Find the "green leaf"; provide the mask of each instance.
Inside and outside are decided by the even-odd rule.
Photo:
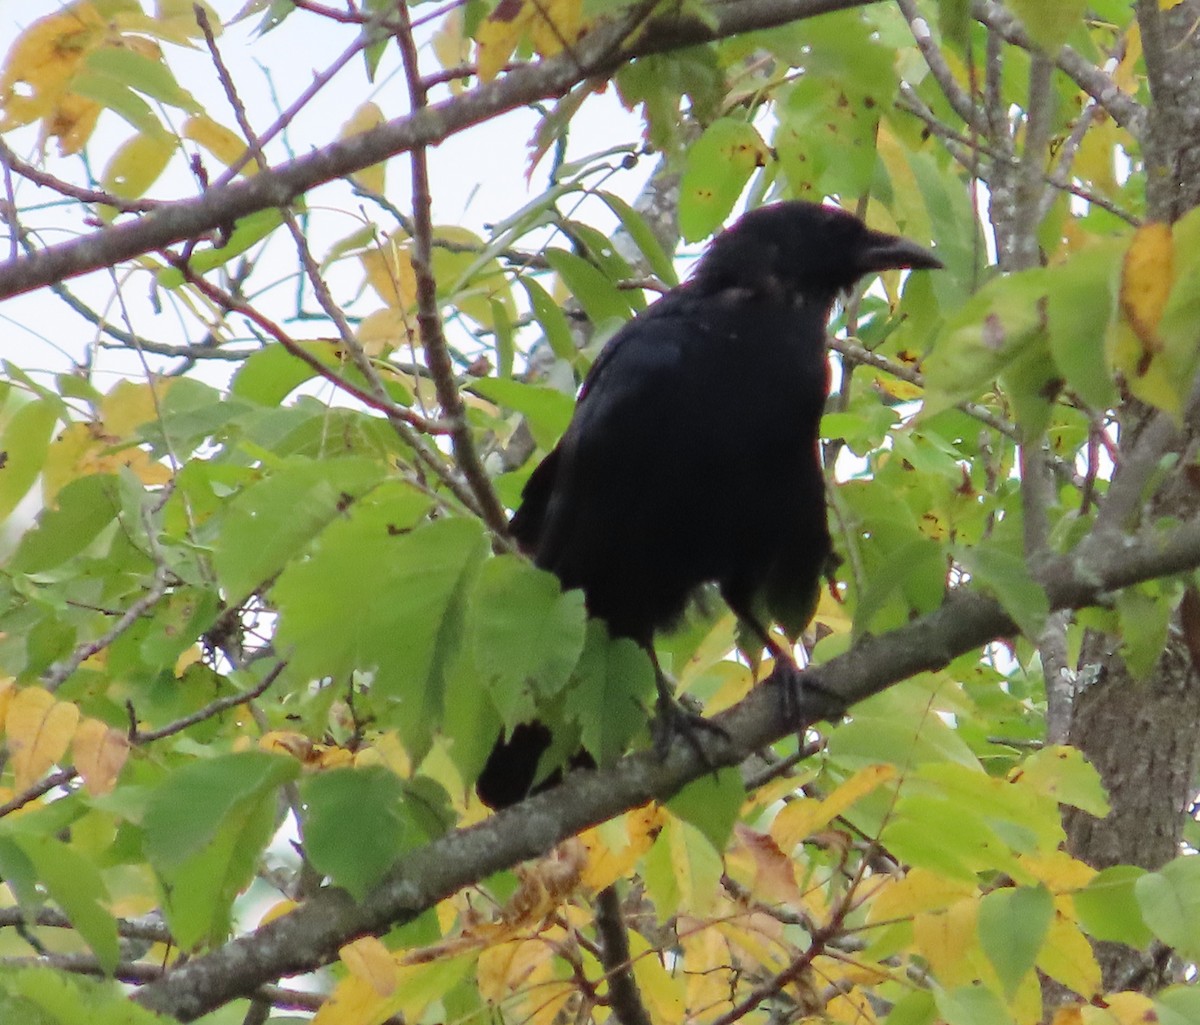
[[[1163,595],[1150,592],[1161,589],[1153,584],[1124,588],[1116,593],[1115,602],[1120,622],[1121,654],[1131,675],[1137,680],[1147,680],[1161,657],[1166,645],[1174,603],[1167,601]]]
[[[566,709],[580,724],[583,744],[601,764],[608,764],[624,753],[630,741],[646,724],[646,706],[654,689],[654,670],[644,650],[629,638],[610,639],[602,622],[589,621],[587,641],[577,667],[572,685],[566,695]]]
[[[968,399],[975,399],[1042,335],[1045,287],[1045,269],[1037,268],[993,280],[977,293],[945,324],[924,364],[926,395],[922,416],[928,416]]]
[[[644,257],[652,272],[666,285],[671,286],[678,284],[678,277],[673,259],[662,247],[650,226],[642,215],[622,199],[611,193],[601,191],[597,193],[619,218],[624,228]]]
[[[479,523],[464,517],[440,519],[412,529],[403,509],[396,509],[397,489],[402,496],[409,489],[380,486],[324,531],[306,561],[289,564],[271,591],[281,613],[276,640],[281,650],[293,650],[289,671],[309,679],[373,669],[372,697],[395,705],[390,715],[413,756],[422,757],[442,716],[446,670],[463,637],[463,611],[470,580],[488,553],[488,542]]]
[[[746,795],[740,772],[734,768],[726,768],[696,779],[668,801],[666,806],[673,814],[697,827],[718,852],[725,850]]]
[[[684,907],[691,913],[703,914],[714,902],[723,868],[721,856],[699,829],[687,822],[672,816],[667,818],[663,828],[644,860],[644,877],[647,894],[653,903],[659,920],[666,921]]]
[[[86,549],[117,516],[119,508],[114,499],[114,481],[108,475],[92,475],[68,482],[55,496],[55,506],[44,509],[39,515],[36,528],[25,534],[10,563],[10,569],[20,573],[37,574],[60,566]]]
[[[1062,804],[1079,808],[1098,818],[1104,818],[1110,810],[1104,788],[1097,771],[1076,748],[1063,746],[1045,748],[1030,755],[1022,765],[1022,782]]]
[[[1157,872],[1148,873],[1135,881],[1134,890],[1146,924],[1161,941],[1189,960],[1200,959],[1200,859],[1193,856],[1179,856]]]
[[[1072,256],[1066,264],[1048,269],[1047,308],[1050,351],[1059,372],[1081,399],[1097,410],[1108,409],[1118,398],[1109,363],[1108,350],[1117,310],[1117,280],[1126,243],[1120,239],[1090,247]]]
[[[511,727],[527,713],[529,692],[544,698],[557,694],[568,681],[583,649],[587,619],[581,590],[563,591],[555,575],[536,568],[520,557],[508,555],[489,560],[481,569],[469,599],[469,620],[474,661],[479,670],[479,683],[486,688],[506,724]]]
[[[152,794],[143,819],[145,854],[161,879],[165,917],[182,949],[189,950],[205,942],[214,943],[224,939],[230,930],[232,902],[253,878],[258,859],[275,830],[279,787],[299,775],[299,764],[291,758],[260,752],[242,752],[191,763],[171,774]]]
[[[0,1018],[15,1025],[75,1025],[84,1021],[89,1025],[164,1025],[169,1019],[153,1013],[132,1002],[124,986],[111,980],[105,981],[67,974],[60,970],[42,966],[0,969]]]
[[[167,132],[148,103],[125,83],[105,72],[88,69],[86,66],[73,77],[71,86],[72,92],[92,100],[121,117],[139,132],[152,137],[164,137]]]
[[[689,147],[680,187],[679,224],[683,239],[694,242],[710,236],[728,217],[754,171],[765,160],[767,148],[754,126],[745,121],[722,117],[709,125],[699,139]]]
[[[1053,899],[1047,888],[1039,887],[1001,888],[985,895],[980,904],[978,920],[978,934],[981,947],[996,971],[1008,999],[1014,996],[1021,982],[1032,969],[1046,937],[1054,911]]]
[[[564,250],[551,248],[546,250],[544,255],[548,263],[560,276],[572,294],[580,304],[593,324],[599,327],[609,321],[623,322],[629,319],[632,313],[630,298],[613,284],[611,280],[586,259]]]
[[[193,253],[187,263],[193,274],[202,275],[225,264],[242,254],[269,235],[283,222],[283,212],[274,206],[251,213],[238,219],[223,245],[210,248],[202,248]],[[176,289],[184,284],[185,278],[182,272],[171,266],[158,271],[157,280],[161,287],[168,289]]]
[[[1103,870],[1090,880],[1086,887],[1071,896],[1081,926],[1093,937],[1098,940],[1123,943],[1136,948],[1144,948],[1154,939],[1143,918],[1135,892],[1135,883],[1146,874],[1144,869],[1130,865],[1119,865]]]
[[[1083,23],[1088,0],[1057,0],[1053,3],[1047,3],[1042,0],[1013,0],[1012,7],[1033,40],[1053,57],[1072,32]]]
[[[20,406],[7,422],[0,437],[0,452],[3,456],[3,462],[0,466],[0,521],[5,520],[34,484],[42,470],[51,435],[59,416],[59,405],[53,401],[34,400]]]
[[[415,845],[414,830],[403,809],[405,790],[403,782],[391,771],[381,766],[370,766],[360,769],[336,768],[307,777],[300,786],[304,807],[304,853],[317,870],[361,900],[403,853]],[[369,822],[364,817],[364,809],[370,809]]]
[[[116,920],[104,905],[108,902],[109,896],[95,863],[52,836],[40,835],[17,835],[13,839],[32,863],[39,882],[70,920],[73,926],[88,944],[103,969],[109,973],[115,968],[120,955]]]
[[[161,59],[153,59],[132,48],[108,46],[89,52],[85,62],[88,69],[108,77],[124,86],[170,106],[176,107],[190,113],[200,113],[204,108],[187,90],[180,86],[170,69]]]
[[[907,993],[898,999],[885,1019],[885,1025],[933,1025],[937,1017],[937,1009],[934,994],[924,989],[917,989]]]
[[[948,991],[935,989],[935,999],[939,1012],[948,1025],[1014,1025],[1014,1018],[1006,1009],[999,996],[980,984],[975,984]]]
[[[537,444],[546,451],[552,448],[566,429],[575,408],[574,399],[553,388],[544,385],[528,383],[510,378],[481,378],[471,385],[474,391],[500,405],[523,415]]]
[[[970,573],[973,581],[998,599],[1026,637],[1035,638],[1040,635],[1049,612],[1049,603],[1044,589],[1030,574],[1026,561],[1020,554],[987,543],[971,548],[962,548],[956,555]]]
[[[527,276],[523,276],[520,281],[528,296],[535,318],[544,332],[547,343],[558,358],[572,363],[576,360],[578,353],[567,318],[552,297],[538,282]]]
[[[297,458],[282,465],[269,476],[247,488],[230,503],[222,520],[213,553],[213,563],[224,590],[236,602],[263,586],[304,549],[306,543],[383,478],[386,468],[377,460],[351,457],[318,461]]]
[[[1193,984],[1170,987],[1155,994],[1154,1002],[1158,1017],[1158,1025],[1193,1025],[1200,1020],[1200,989]]]
[[[250,751],[223,755],[190,763],[170,774],[156,790],[148,803],[143,823],[146,832],[145,851],[153,865],[163,871],[173,870],[210,844],[227,819],[243,805],[256,802],[262,795],[273,795],[278,787],[298,775],[300,765],[293,759],[271,753]]]

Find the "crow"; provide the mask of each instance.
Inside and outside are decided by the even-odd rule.
[[[535,564],[557,575],[564,589],[582,588],[589,615],[605,621],[612,636],[632,638],[651,655],[658,682],[659,736],[681,730],[691,738],[700,720],[677,703],[654,655],[654,635],[677,624],[698,588],[712,583],[751,634],[783,665],[796,663],[768,631],[773,621],[793,643],[811,618],[832,554],[817,433],[829,390],[825,330],[835,299],[863,276],[892,268],[941,268],[934,254],[909,240],[870,229],[859,218],[832,206],[786,200],[751,210],[713,240],[689,280],[668,292],[619,330],[604,347],[584,380],[572,419],[560,441],[530,475],[510,525],[513,538]],[[512,804],[533,781],[538,758],[550,741],[545,728],[534,723],[499,741],[476,786],[481,796]]]

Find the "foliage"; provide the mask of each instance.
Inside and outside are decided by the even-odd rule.
[[[24,28],[0,74],[13,261],[0,269],[0,296],[41,285],[81,316],[56,342],[81,355],[71,372],[40,373],[36,352],[9,353],[0,387],[0,722],[8,756],[0,780],[0,1019],[36,1023],[250,1020],[252,998],[272,1021],[354,1022],[636,1020],[617,983],[629,980],[648,1022],[819,1021],[929,1025],[1176,1023],[1200,1018],[1195,987],[1116,991],[1092,949],[1104,940],[1200,959],[1200,868],[1185,854],[1162,867],[1090,866],[1067,852],[1062,809],[1105,816],[1105,788],[1078,751],[1046,738],[1045,632],[1063,607],[1092,605],[1060,630],[1063,649],[1076,656],[1086,626],[1113,630],[1135,675],[1152,672],[1181,594],[1192,594],[1200,544],[1169,518],[1122,534],[1174,465],[1116,427],[1131,402],[1188,424],[1200,325],[1200,215],[1148,221],[1137,104],[1149,104],[1138,24],[1124,5],[1011,3],[1029,37],[1002,42],[993,88],[1010,151],[992,161],[990,224],[977,218],[982,164],[955,101],[973,102],[993,4],[910,2],[783,18],[747,0],[735,32],[720,5],[511,0],[436,7],[248,4],[237,20],[188,4],[74,3]],[[505,546],[502,516],[569,419],[574,388],[605,336],[679,278],[674,237],[620,194],[651,152],[679,182],[677,224],[687,242],[703,241],[743,205],[788,195],[840,202],[877,226],[935,244],[947,270],[906,279],[894,273],[844,303],[834,325],[838,385],[823,427],[839,573],[803,644],[812,665],[844,665],[873,638],[903,655],[903,630],[967,591],[995,598],[990,645],[947,643],[832,723],[790,735],[781,721],[760,753],[728,719],[740,767],[711,772],[687,753],[620,761],[647,745],[653,678],[643,653],[587,621],[581,598]],[[415,113],[364,103],[333,134],[290,141],[329,149],[294,159],[283,129],[325,80],[273,128],[253,134],[242,101],[225,117],[174,71],[188,46],[207,51],[225,92],[246,91],[217,58],[252,16],[265,61],[280,34],[302,24],[329,35],[327,67],[405,68]],[[532,197],[486,226],[428,222],[426,148],[479,118],[546,97],[528,171]],[[586,746],[603,768],[528,809],[486,820],[470,787],[498,733],[536,716],[555,730],[544,772]],[[711,712],[762,706],[716,599],[661,644],[664,665]],[[580,156],[567,148],[592,94],[609,80],[646,133]],[[1062,70],[1035,93],[1037,50],[1065,45],[1115,91],[1104,99]],[[623,890],[629,954],[613,958],[598,893]],[[68,276],[106,266],[104,313],[85,302]],[[147,292],[177,314],[180,338],[132,297]],[[1106,502],[1124,470],[1145,475],[1125,508]],[[610,815],[602,802],[635,777],[649,789]],[[386,183],[409,164],[416,201]],[[172,235],[180,209],[210,222]],[[63,203],[40,207],[34,183],[56,190]],[[48,249],[41,234],[65,229],[78,238]],[[1011,174],[1022,202],[1002,213]]]

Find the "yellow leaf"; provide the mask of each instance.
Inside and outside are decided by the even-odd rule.
[[[356,328],[355,336],[364,352],[369,356],[375,358],[383,356],[402,345],[415,341],[417,337],[411,321],[402,308],[388,306],[383,309],[375,311],[365,317]]]
[[[131,437],[137,428],[158,419],[160,406],[173,384],[173,379],[156,378],[150,381],[121,380],[101,399],[98,410],[107,434],[115,439],[125,439]]]
[[[75,76],[90,53],[106,44],[109,35],[106,21],[91,3],[78,3],[34,22],[17,38],[8,53],[0,77],[0,107],[4,115],[0,123],[0,133],[41,119],[43,139],[57,136],[61,154],[77,153],[90,136],[100,112],[100,104],[69,91]]]
[[[650,804],[630,812],[620,818],[585,831],[578,837],[586,852],[586,861],[581,874],[581,883],[595,893],[631,873],[637,862],[653,844],[667,819],[667,813],[660,805]]]
[[[880,764],[863,768],[822,800],[796,800],[783,809],[772,824],[770,833],[783,851],[790,852],[804,839],[824,827],[858,801],[895,776],[897,770],[891,765]]]
[[[784,944],[783,926],[777,920],[759,911],[721,919],[714,919],[710,927],[716,929],[725,939],[741,960],[761,966],[768,971],[774,973],[779,971],[790,961],[789,950]]]
[[[228,168],[240,160],[246,152],[247,146],[244,140],[231,130],[221,125],[206,115],[193,115],[186,120],[181,133],[183,137],[195,142],[201,146]],[[249,177],[255,174],[258,169],[256,161],[250,159],[240,169],[239,173]]]
[[[129,745],[126,736],[100,720],[89,718],[81,721],[75,730],[71,745],[74,765],[81,776],[88,791],[94,795],[102,795],[111,792],[128,757]]]
[[[75,705],[56,701],[51,693],[40,687],[29,687],[21,690],[13,697],[5,718],[5,726],[15,774],[15,786],[18,792],[25,790],[63,757],[71,741],[80,713]]]
[[[1040,970],[1086,1000],[1103,992],[1101,972],[1090,943],[1073,920],[1056,911],[1036,962]]]
[[[684,1017],[685,1006],[684,995],[685,983],[684,979],[667,971],[659,959],[658,954],[638,932],[630,930],[629,936],[633,975],[652,1020],[656,1022],[673,1023],[681,1022]]]
[[[1174,280],[1174,245],[1170,226],[1161,222],[1148,222],[1137,229],[1124,258],[1120,291],[1120,305],[1127,321],[1142,343],[1143,351],[1139,365],[1162,348],[1158,336],[1158,326]],[[1130,368],[1122,367],[1128,373]]]
[[[480,25],[475,35],[477,50],[476,66],[480,81],[485,83],[494,79],[503,68],[515,49],[536,11],[534,0],[501,0],[490,16]]]
[[[747,856],[753,868],[753,880],[750,886],[753,896],[766,903],[783,903],[797,908],[803,903],[801,894],[796,881],[793,861],[776,843],[773,838],[739,823],[735,825],[736,847],[726,854],[727,865],[743,854]]]
[[[533,6],[535,11],[530,24],[531,37],[535,51],[543,57],[551,57],[577,42],[584,30],[584,21],[582,13],[582,0],[538,0]]]
[[[258,923],[261,926],[284,916],[297,908],[300,905],[295,901],[288,899],[283,899],[270,906],[260,917]]]
[[[848,1025],[873,1025],[877,1020],[873,1007],[866,993],[860,987],[855,987],[848,993],[841,993],[828,1002],[824,1014],[832,1021],[844,1022]]]
[[[1084,1025],[1154,1025],[1160,1020],[1150,998],[1141,993],[1131,992],[1121,992],[1105,995],[1105,1008],[1085,1007],[1081,1008],[1081,1015]]]
[[[384,123],[386,119],[381,108],[377,104],[368,101],[361,104],[339,130],[339,140],[363,133]],[[366,191],[383,195],[386,191],[386,161],[370,166],[351,175],[351,179]]]
[[[444,70],[454,68],[467,64],[470,56],[470,42],[466,38],[464,32],[464,19],[461,7],[455,7],[444,19],[432,37],[432,47],[435,55]],[[463,79],[455,79],[450,84],[451,91],[457,93],[466,88]]]
[[[929,963],[940,984],[948,988],[971,983],[976,975],[969,953],[977,949],[977,928],[978,900],[966,899],[958,902],[941,912],[916,914],[913,923],[913,935],[915,948]]]
[[[730,997],[729,973],[732,969],[731,958],[727,944],[721,934],[706,921],[698,921],[680,916],[677,923],[677,933],[682,952],[682,961],[686,983],[686,1003],[692,1019],[696,1019],[696,1012],[703,1009],[706,1018],[716,1018],[733,1006]]]
[[[160,176],[176,151],[176,141],[165,133],[155,134],[139,133],[121,145],[109,161],[102,175],[101,182],[106,190],[125,199],[142,197]]]
[[[1085,887],[1097,873],[1092,867],[1072,857],[1064,851],[1050,851],[1042,854],[1020,855],[1018,859],[1023,868],[1027,870],[1033,878],[1045,884],[1052,892],[1057,894],[1074,891]]]
[[[1052,1021],[1052,1025],[1083,1025],[1082,1007],[1076,1005],[1060,1008],[1056,1011]]]
[[[397,980],[397,965],[394,956],[378,938],[367,935],[339,949],[339,957],[351,974],[367,982],[377,994],[383,997],[389,996],[395,991]]]
[[[1125,47],[1121,48],[1122,56],[1117,68],[1113,74],[1113,81],[1119,89],[1128,94],[1136,94],[1140,86],[1139,74],[1137,69],[1142,60],[1143,46],[1138,23],[1133,21],[1126,33]]]
[[[416,281],[410,254],[411,242],[403,232],[397,232],[385,239],[378,248],[366,251],[359,256],[369,284],[389,307],[404,309],[412,308],[416,301]]]

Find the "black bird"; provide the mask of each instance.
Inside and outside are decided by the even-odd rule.
[[[715,238],[688,281],[672,290],[623,327],[605,346],[582,384],[575,413],[561,440],[530,476],[511,524],[512,536],[537,565],[557,574],[564,588],[583,588],[589,614],[605,620],[612,635],[632,638],[654,658],[653,635],[676,624],[699,586],[715,582],[727,604],[779,661],[795,664],[767,630],[773,620],[793,642],[811,618],[831,554],[817,432],[830,385],[824,335],[834,300],[864,275],[894,268],[939,268],[940,260],[910,240],[869,229],[861,220],[837,208],[792,200],[752,210]],[[508,803],[530,782],[547,735],[527,728],[506,745],[499,742],[477,785],[482,797],[505,789]],[[658,670],[660,721],[693,730]]]

